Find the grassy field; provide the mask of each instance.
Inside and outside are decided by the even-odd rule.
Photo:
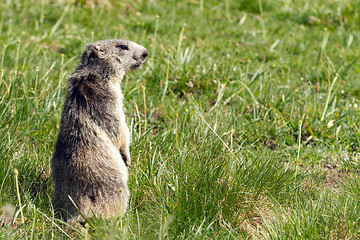
[[[0,198],[1,216],[0,239],[56,239],[60,238],[115,239],[360,239],[360,86],[359,82],[360,28],[360,0],[263,0],[253,1],[249,0],[123,1],[108,0],[99,4],[94,0],[67,1],[63,0],[16,0],[0,2]],[[67,227],[54,217],[51,201],[53,190],[50,175],[50,162],[56,138],[67,86],[67,76],[75,70],[86,43],[108,38],[125,38],[144,45],[150,52],[145,65],[125,77],[122,87],[125,97],[125,111],[132,135],[131,154],[133,163],[130,173],[131,200],[128,213],[121,219],[88,219],[85,229]]]

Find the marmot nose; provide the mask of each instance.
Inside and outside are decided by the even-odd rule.
[[[144,59],[148,56],[148,52],[145,48],[144,51],[142,55],[142,58]]]

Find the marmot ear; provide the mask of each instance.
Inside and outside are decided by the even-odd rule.
[[[85,51],[86,55],[91,58],[97,56],[99,58],[104,58],[105,54],[105,50],[103,48],[102,44],[98,43],[94,44],[87,44]]]

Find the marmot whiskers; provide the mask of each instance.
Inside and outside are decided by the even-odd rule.
[[[69,79],[68,90],[61,119],[61,124],[52,161],[52,177],[55,184],[55,190],[54,203],[56,210],[65,221],[73,218],[78,221],[83,221],[81,214],[86,217],[97,216],[101,215],[106,218],[120,216],[126,211],[130,194],[127,184],[128,178],[128,168],[130,164],[130,155],[129,151],[130,137],[123,110],[123,97],[120,87],[122,79],[125,74],[138,68],[145,60],[148,54],[147,50],[142,46],[127,40],[112,39],[114,40],[103,40],[86,46],[79,66]]]

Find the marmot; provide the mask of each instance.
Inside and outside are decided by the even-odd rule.
[[[126,211],[130,194],[127,184],[128,178],[128,169],[130,165],[130,155],[129,151],[130,135],[123,110],[123,97],[120,86],[124,75],[136,69],[144,62],[148,52],[144,47],[128,40],[115,39],[101,41],[87,45],[81,59],[81,63],[73,74],[68,79],[68,90],[61,119],[61,123],[53,157],[51,162],[52,176],[55,185],[54,204],[56,212],[66,221],[73,219],[80,222],[85,220],[81,217],[102,216],[106,218],[120,216]]]

